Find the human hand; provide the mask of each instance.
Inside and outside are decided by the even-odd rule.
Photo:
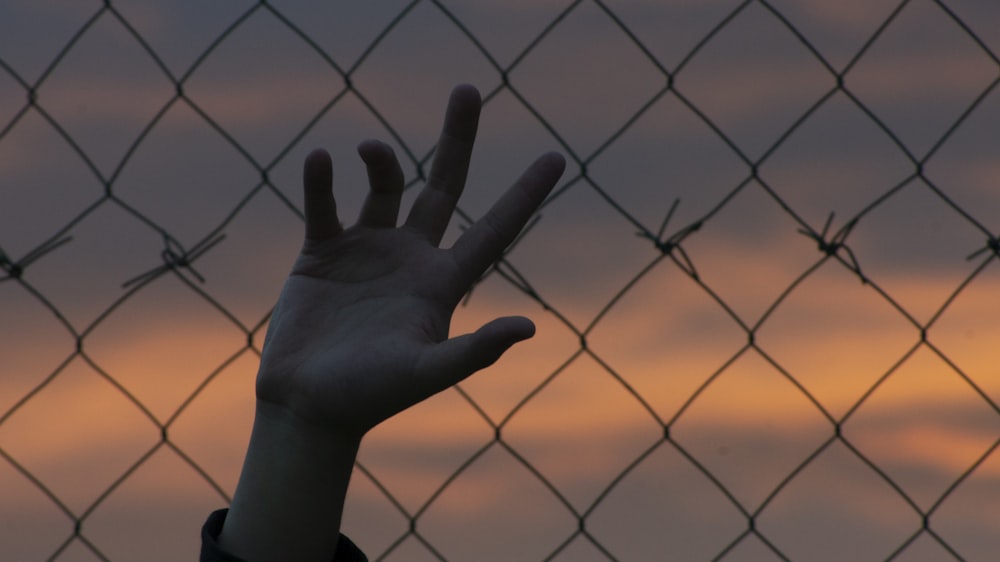
[[[370,191],[357,224],[345,229],[339,223],[332,191],[331,160],[325,152],[315,151],[307,158],[304,171],[306,240],[272,315],[257,381],[257,413],[237,490],[217,542],[222,550],[247,560],[330,560],[335,553],[346,491],[362,435],[378,423],[493,363],[512,345],[534,334],[534,325],[526,318],[510,317],[494,320],[475,332],[448,339],[451,316],[462,296],[513,240],[555,184],[564,169],[563,157],[550,152],[535,161],[500,199],[447,250],[438,247],[465,183],[481,105],[477,90],[462,85],[452,92],[430,176],[403,225],[396,227],[404,179],[398,162],[388,146],[371,140],[358,148],[368,170]]]
[[[559,178],[565,165],[561,156],[552,152],[537,159],[499,200],[447,250],[438,247],[465,183],[481,105],[479,93],[469,85],[453,90],[429,178],[403,225],[396,226],[404,180],[398,161],[389,146],[372,140],[361,144],[358,151],[366,165],[371,188],[356,225],[344,229],[339,223],[332,191],[331,160],[324,151],[315,151],[307,158],[304,171],[306,240],[273,314],[263,352],[257,387],[258,402],[297,419],[356,439],[382,421],[493,363],[512,345],[533,335],[535,326],[525,317],[507,317],[492,321],[475,332],[448,339],[451,315],[465,293],[513,240]]]

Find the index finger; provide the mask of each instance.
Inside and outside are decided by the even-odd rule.
[[[485,215],[475,222],[456,242],[451,249],[458,264],[468,276],[470,282],[479,276],[498,259],[504,250],[515,238],[560,178],[565,168],[565,159],[559,153],[549,153],[537,159],[504,194]]]
[[[465,184],[477,129],[481,105],[480,93],[472,86],[463,85],[453,89],[449,101],[443,126],[427,183],[416,200],[407,218],[406,225],[419,231],[436,245],[443,236]]]

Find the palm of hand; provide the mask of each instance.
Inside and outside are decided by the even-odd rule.
[[[307,245],[294,268],[271,319],[273,327],[265,349],[260,387],[268,400],[284,404],[305,418],[364,431],[396,412],[440,390],[421,369],[435,345],[447,339],[451,313],[464,291],[458,269],[446,250],[440,250],[409,229],[369,229],[356,226],[323,243]]]

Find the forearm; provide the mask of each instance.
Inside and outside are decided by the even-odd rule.
[[[359,444],[359,437],[341,435],[295,418],[280,408],[258,401],[252,434],[240,479],[218,543],[224,550],[251,562],[294,560],[328,562],[333,558],[339,536],[340,523],[347,490]]]

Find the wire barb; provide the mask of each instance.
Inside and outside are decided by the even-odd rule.
[[[65,237],[49,240],[39,246],[25,255],[22,259],[17,261],[11,260],[5,251],[0,246],[0,268],[7,273],[0,281],[11,279],[20,279],[26,268],[42,257],[72,241],[72,236],[65,236]]]
[[[835,213],[831,211],[820,233],[802,228],[798,229],[797,232],[815,241],[820,252],[829,257],[838,257],[841,249],[847,254],[847,264],[860,278],[863,284],[868,282],[861,272],[861,268],[854,252],[844,243],[857,223],[857,219],[853,219],[828,239],[827,235],[832,225]]]
[[[989,237],[985,245],[967,256],[965,260],[971,261],[983,254],[991,251],[995,256],[1000,257],[1000,237]]]
[[[163,264],[136,276],[123,283],[121,287],[127,289],[138,284],[143,284],[159,276],[168,271],[173,271],[177,272],[182,269],[187,271],[202,284],[206,280],[193,266],[193,262],[220,243],[226,238],[225,234],[219,234],[214,237],[206,238],[194,246],[189,251],[185,251],[181,245],[170,237],[164,237],[165,247],[161,254]]]
[[[698,274],[691,259],[680,245],[682,241],[702,227],[703,221],[699,220],[681,229],[666,239],[663,236],[674,214],[680,203],[680,199],[676,198],[672,203],[656,234],[643,230],[636,232],[637,236],[648,239],[661,254],[674,258],[676,263],[692,278],[698,279]]]

